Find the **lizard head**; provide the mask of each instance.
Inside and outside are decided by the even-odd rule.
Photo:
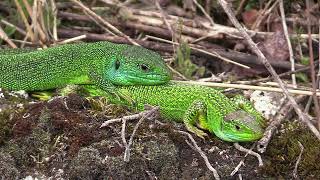
[[[221,132],[218,133],[220,138],[226,141],[233,142],[237,142],[254,141],[259,139],[262,137],[264,130],[264,125],[262,124],[260,119],[243,110],[237,110],[237,111],[230,113],[223,118],[221,126]]]
[[[169,81],[172,77],[171,73],[169,69],[165,63],[162,57],[157,53],[147,49],[138,46],[120,45],[122,47],[119,52],[113,58],[110,70],[108,70],[107,75],[113,84],[118,85],[156,85],[165,83]]]

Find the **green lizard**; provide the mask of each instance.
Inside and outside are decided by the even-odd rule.
[[[116,44],[108,42],[98,42],[94,43],[89,43],[67,44],[37,51],[33,50],[0,50],[0,87],[11,90],[16,90],[39,91],[65,86],[67,84],[93,84],[109,92],[113,91],[114,85],[155,85],[165,83],[171,79],[171,74],[160,55],[154,52],[141,47],[121,44]]]
[[[92,96],[107,96],[112,103],[118,103],[136,107],[139,110],[143,110],[146,104],[160,107],[160,113],[163,118],[180,122],[183,122],[188,130],[201,137],[205,136],[207,134],[202,130],[206,130],[222,139],[223,140],[231,142],[253,141],[262,137],[264,126],[264,120],[260,113],[256,111],[250,103],[242,96],[237,96],[231,99],[228,98],[219,91],[208,87],[196,85],[190,85],[179,82],[170,82],[167,84],[156,86],[116,86],[116,92],[131,97],[134,103],[123,101],[110,97],[104,92],[92,86],[85,86],[84,90],[88,92]]]

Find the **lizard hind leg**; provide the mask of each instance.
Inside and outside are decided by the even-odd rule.
[[[207,122],[207,116],[206,114],[207,110],[206,106],[204,102],[199,100],[196,100],[190,105],[184,116],[183,121],[188,131],[189,131],[195,134],[199,137],[204,139],[205,136],[209,136],[205,132],[197,127],[198,126],[203,129],[207,129],[207,125],[206,120]]]

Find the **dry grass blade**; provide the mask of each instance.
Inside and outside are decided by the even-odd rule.
[[[222,83],[207,82],[189,81],[177,81],[175,82],[183,83],[199,85],[202,85],[212,87],[231,88],[241,89],[252,90],[268,91],[275,92],[284,92],[283,89],[274,87],[255,86],[251,85],[236,84]],[[313,92],[304,90],[288,89],[287,90],[288,92],[293,94],[306,95],[312,96]],[[317,91],[316,96],[320,96],[320,92],[318,92]]]
[[[22,18],[23,21],[27,29],[27,33],[26,37],[29,37],[32,42],[36,41],[35,40],[35,39],[31,26],[30,26],[26,16],[25,15],[20,4],[19,4],[18,0],[15,0],[15,3],[17,7],[19,13]]]

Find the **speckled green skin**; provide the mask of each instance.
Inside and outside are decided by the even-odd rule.
[[[160,55],[154,52],[141,47],[119,44],[115,44],[108,42],[98,42],[94,43],[88,43],[68,44],[37,51],[33,50],[0,50],[0,87],[11,90],[19,90],[36,91],[50,89],[64,86],[68,84],[94,84],[107,91],[112,91],[114,85],[152,85],[163,84],[171,79],[171,74]]]
[[[122,86],[116,86],[116,92],[133,99],[133,105],[139,109],[137,110],[143,110],[146,104],[160,107],[160,115],[166,119],[173,120],[180,122],[184,122],[188,130],[202,137],[206,134],[198,128],[206,130],[214,134],[223,140],[231,142],[253,141],[261,138],[263,133],[264,119],[243,96],[237,96],[232,99],[228,98],[219,91],[205,86],[191,85],[175,82],[169,82],[168,84],[156,86],[130,86],[126,87]],[[105,96],[105,93],[95,89],[94,87],[86,87],[92,96]],[[111,102],[130,105],[130,103],[116,99],[110,98]]]

